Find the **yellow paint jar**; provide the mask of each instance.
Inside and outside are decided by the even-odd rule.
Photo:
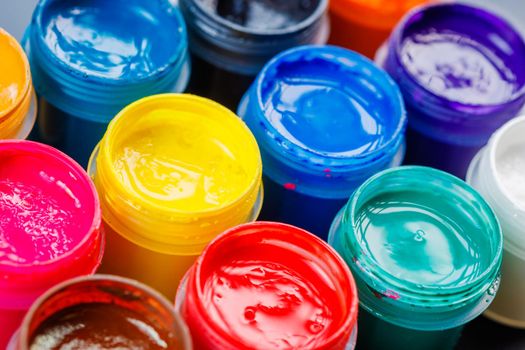
[[[110,124],[100,144],[91,157],[89,168],[100,195],[107,239],[106,251],[100,271],[132,278],[152,286],[173,299],[180,280],[207,244],[218,234],[231,227],[257,219],[262,201],[262,187],[261,183],[262,165],[258,146],[251,132],[233,112],[208,99],[186,94],[164,94],[144,98],[123,109]]]
[[[31,131],[36,119],[36,111],[37,107],[35,94],[33,89],[29,65],[26,54],[15,38],[0,27],[0,139],[25,139]]]

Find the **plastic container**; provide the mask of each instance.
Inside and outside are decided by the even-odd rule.
[[[405,111],[400,91],[388,75],[365,57],[345,49],[329,46],[304,46],[287,51],[277,56],[267,64],[243,99],[237,111],[253,132],[261,149],[264,167],[265,201],[260,219],[289,223],[326,238],[332,220],[356,188],[370,176],[384,169],[401,164],[404,149]]]
[[[518,302],[525,293],[525,282],[522,277],[525,272],[525,142],[523,136],[525,132],[525,116],[511,120],[492,136],[487,146],[479,152],[471,164],[467,176],[467,181],[480,192],[494,209],[501,223],[504,239],[502,278],[498,294],[485,315],[496,321],[512,327],[525,328],[525,307],[522,303]]]
[[[170,92],[182,92],[186,87],[190,72],[186,30],[183,19],[177,7],[169,0],[152,1],[128,0],[73,2],[65,0],[42,0],[34,11],[32,22],[26,34],[26,47],[31,65],[36,92],[39,97],[39,114],[37,138],[62,150],[79,162],[82,166],[86,166],[90,155],[104,133],[110,120],[124,107],[137,99],[154,94]]]
[[[462,4],[446,3],[432,6],[421,7],[408,14],[396,28],[390,38],[384,67],[399,85],[403,94],[408,112],[409,126],[407,133],[407,148],[406,163],[431,166],[464,178],[470,161],[496,130],[511,118],[515,117],[525,103],[525,44],[520,34],[503,19],[483,9]]]
[[[0,348],[4,349],[7,342],[13,333],[19,326],[23,316],[38,296],[54,285],[68,278],[94,273],[102,258],[104,242],[103,235],[100,230],[101,224],[100,203],[93,184],[83,169],[71,159],[55,149],[48,146],[28,141],[0,141],[0,313]]]
[[[366,0],[330,0],[330,13],[331,35],[329,41],[332,44],[344,47],[358,52],[370,58],[373,58],[377,50],[387,39],[392,30],[399,21],[409,10],[418,5],[430,2],[430,0],[378,0],[374,1]]]
[[[145,98],[126,107],[111,123],[98,149],[94,153],[89,168],[101,197],[103,219],[106,224],[107,248],[100,271],[133,278],[152,286],[173,300],[180,281],[186,271],[209,242],[226,229],[257,218],[262,200],[261,174],[262,168],[258,145],[249,130],[235,114],[211,100],[191,95],[164,94]]]
[[[490,207],[476,191],[456,177],[434,169],[422,167],[402,167],[388,170],[374,176],[357,189],[346,206],[335,219],[329,237],[329,242],[343,257],[354,275],[358,289],[361,309],[359,324],[360,333],[359,346],[372,349],[419,349],[438,350],[453,349],[464,325],[482,313],[492,301],[498,288],[502,255],[502,234],[497,218]]]
[[[14,37],[0,28],[0,73],[0,139],[23,139],[27,138],[32,129],[36,119],[36,100],[33,88],[28,60],[25,53]]]
[[[73,279],[56,286],[47,292],[35,302],[26,316],[18,333],[13,337],[7,350],[16,350],[70,348],[78,349],[111,348],[169,349],[192,350],[189,332],[182,319],[166,299],[150,288],[135,281],[114,276],[96,275]]]
[[[356,324],[358,304],[356,287],[352,275],[339,255],[323,241],[301,229],[280,223],[257,222],[232,228],[213,241],[206,249],[189,272],[177,295],[177,304],[190,329],[195,347],[202,350],[215,349],[281,349],[285,348],[304,349],[354,349],[357,331]]]
[[[327,12],[328,0],[303,1],[299,0],[278,1],[262,0],[180,0],[180,7],[188,25],[188,30],[193,70],[188,91],[214,100],[233,110],[237,107],[242,96],[264,65],[275,55],[292,47],[307,44],[325,44],[328,38],[329,28]]]

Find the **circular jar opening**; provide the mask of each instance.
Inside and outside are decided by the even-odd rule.
[[[280,348],[285,345],[295,348],[313,348],[324,349],[343,348],[354,328],[357,314],[357,297],[355,284],[348,268],[339,256],[324,242],[303,230],[288,225],[264,222],[238,226],[226,232],[208,246],[189,274],[186,298],[183,305],[183,312],[193,332],[204,332],[214,334],[225,344],[237,348]],[[205,334],[193,334],[195,339]]]
[[[349,50],[330,46],[303,46],[281,54],[268,63],[256,81],[257,97],[263,120],[267,124],[271,134],[276,134],[275,142],[286,149],[299,149],[309,153],[303,157],[357,158],[375,154],[398,142],[403,133],[406,122],[403,103],[399,89],[386,73],[377,67],[369,60]]]
[[[89,240],[93,239],[92,234],[100,228],[101,221],[99,202],[94,186],[84,170],[71,159],[57,150],[45,145],[27,141],[0,141],[0,217],[2,217],[2,243],[0,247],[0,265],[3,270],[19,269],[21,267],[42,266],[82,252],[77,251]]]
[[[497,218],[490,207],[476,191],[456,177],[434,169],[422,167],[400,167],[377,174],[361,186],[354,194],[342,217],[342,241],[349,251],[343,252],[360,282],[360,300],[366,309],[394,323],[417,329],[445,329],[463,324],[482,313],[496,293],[502,253],[502,234]],[[414,315],[410,318],[405,317],[407,311]]]
[[[137,244],[168,254],[199,254],[207,243],[219,233],[230,227],[252,220],[253,210],[261,191],[262,164],[258,146],[251,132],[233,112],[210,100],[192,95],[164,94],[142,99],[128,106],[111,122],[101,143],[97,159],[95,182],[103,195],[104,220],[119,233],[126,236]]]
[[[315,21],[324,11],[327,5],[327,0],[313,0],[309,1],[295,0],[284,1],[260,0],[194,0],[197,6],[201,7],[203,10],[225,26],[245,32],[259,34],[283,34],[295,32]]]
[[[509,103],[523,96],[525,89],[525,67],[522,63],[525,59],[525,44],[519,33],[503,19],[483,9],[460,4],[442,4],[419,8],[410,13],[399,26],[394,36],[394,44],[403,69],[407,71],[409,78],[431,94],[455,103],[459,106],[489,106]]]
[[[43,350],[61,348],[133,348],[188,350],[192,348],[188,330],[169,302],[152,289],[137,282],[119,277],[98,275],[73,279],[55,287],[37,300],[26,316],[21,328],[18,350],[36,349]]]
[[[39,39],[47,54],[65,70],[84,79],[111,81],[110,84],[121,84],[123,80],[135,81],[147,78],[164,71],[177,62],[186,42],[184,24],[177,8],[167,0],[156,1],[116,0],[109,2],[102,0],[82,0],[73,2],[62,0],[42,0],[34,13],[34,17],[39,33]]]

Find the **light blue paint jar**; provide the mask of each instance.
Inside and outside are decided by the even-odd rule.
[[[185,24],[178,8],[169,0],[151,1],[129,0],[82,0],[78,1],[54,0],[44,0],[39,3],[34,12],[31,25],[26,34],[25,45],[32,69],[34,86],[39,98],[38,139],[62,150],[85,166],[93,149],[102,136],[110,120],[126,105],[145,96],[166,92],[182,92],[187,84],[190,72]]]
[[[243,118],[257,138],[263,158],[265,195],[261,219],[289,223],[315,233],[322,238],[326,238],[332,219],[359,185],[376,172],[400,164],[404,152],[405,109],[399,89],[386,73],[366,58],[349,50],[331,46],[304,46],[283,52],[274,58],[266,65],[244,97],[238,109],[238,115]]]

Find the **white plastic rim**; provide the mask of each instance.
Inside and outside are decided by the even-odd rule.
[[[467,182],[479,191],[493,208],[500,222],[503,231],[504,243],[501,284],[495,299],[486,312],[485,316],[497,322],[512,327],[525,329],[525,304],[518,302],[525,293],[525,241],[525,209],[521,207],[519,202],[515,201],[503,185],[498,170],[498,158],[510,147],[516,145],[525,145],[525,116],[521,116],[510,121],[493,134],[486,147],[480,151],[472,161],[467,174]],[[525,173],[522,179],[525,183]]]
[[[31,93],[31,97],[30,106],[28,111],[21,126],[21,127],[16,136],[15,139],[23,140],[28,138],[34,126],[36,121],[37,111],[37,99],[34,90]]]

